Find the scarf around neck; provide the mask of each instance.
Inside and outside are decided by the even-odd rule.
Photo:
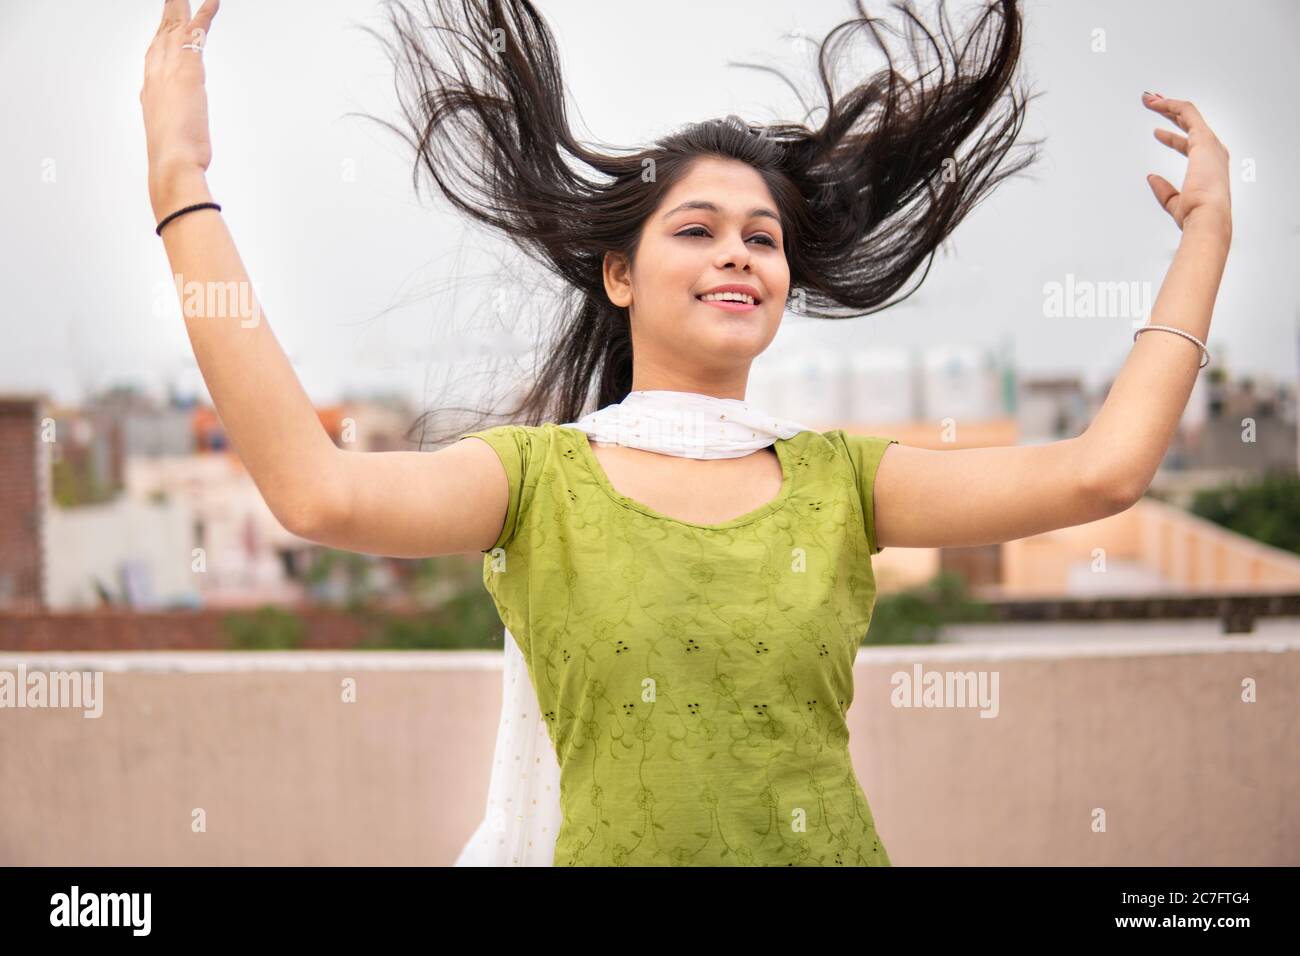
[[[605,406],[563,426],[584,431],[592,440],[682,457],[709,459],[742,457],[809,429],[804,425],[772,415],[744,401],[691,392],[667,390],[633,390],[622,401]]]

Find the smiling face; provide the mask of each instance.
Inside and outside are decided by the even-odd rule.
[[[745,163],[710,157],[697,161],[690,172],[673,185],[644,225],[634,267],[628,269],[621,258],[607,254],[604,271],[606,289],[613,304],[629,308],[634,355],[634,389],[668,388],[743,395],[750,363],[775,338],[786,303],[790,281],[783,232],[775,201],[759,173]],[[746,287],[757,299],[754,305],[732,302],[713,304],[699,297],[728,284]]]

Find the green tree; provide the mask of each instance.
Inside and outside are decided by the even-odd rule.
[[[51,494],[54,504],[64,508],[104,503],[112,501],[120,490],[113,485],[99,482],[89,468],[77,466],[66,457],[52,463],[50,470]]]
[[[1266,472],[1249,482],[1227,484],[1199,491],[1193,498],[1190,509],[1195,514],[1268,545],[1300,554],[1300,475]]]
[[[305,626],[303,621],[289,610],[271,605],[264,605],[250,613],[242,612],[231,613],[223,617],[221,624],[228,650],[296,650],[302,647]]]
[[[935,643],[943,626],[950,623],[992,620],[994,616],[991,606],[969,596],[964,576],[955,571],[942,571],[926,584],[889,595],[879,596],[864,643],[868,645]]]
[[[368,607],[373,597],[371,577],[373,557],[360,553],[330,548],[320,548],[315,551],[311,565],[304,575],[306,583],[310,586],[315,587],[328,580],[338,569],[345,582],[344,606],[350,610],[359,610]]]
[[[381,614],[375,616],[371,635],[357,649],[387,650],[502,649],[503,636],[502,623],[490,598],[479,583],[477,589],[467,588],[444,602],[437,608],[416,616]]]

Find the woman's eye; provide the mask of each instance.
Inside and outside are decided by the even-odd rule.
[[[677,234],[679,236],[688,236],[698,234],[707,235],[707,231],[702,227],[692,227]],[[765,234],[758,234],[749,238],[754,239],[759,239],[772,248],[776,248],[778,244],[773,238]]]

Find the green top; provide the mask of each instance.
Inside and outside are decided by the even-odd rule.
[[[562,820],[553,865],[891,865],[850,760],[845,714],[853,698],[852,666],[874,610],[876,587],[869,556],[882,550],[875,543],[872,496],[876,467],[891,439],[810,430],[774,444],[784,477],[776,499],[736,519],[709,526],[671,518],[623,495],[612,486],[582,431],[549,423],[539,426],[504,425],[470,433],[495,448],[509,479],[509,506],[499,537],[484,559],[484,584],[525,658],[560,768]]]

